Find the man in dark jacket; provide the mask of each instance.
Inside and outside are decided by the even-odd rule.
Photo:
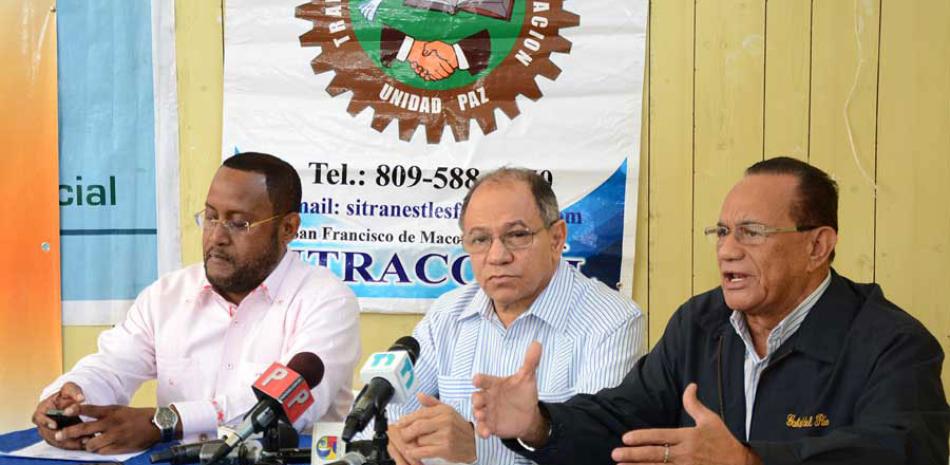
[[[918,321],[886,299],[877,284],[856,284],[831,270],[837,236],[837,186],[823,171],[791,158],[774,158],[753,165],[725,199],[718,224],[705,231],[715,241],[722,286],[690,299],[674,314],[656,347],[640,360],[619,386],[593,395],[579,395],[562,404],[538,403],[535,374],[541,348],[536,344],[528,350],[523,368],[507,378],[477,375],[474,384],[482,390],[472,396],[478,434],[501,436],[509,448],[532,460],[545,464],[677,463],[682,464],[796,464],[800,463],[947,464],[950,414],[940,377],[944,355],[938,342]]]

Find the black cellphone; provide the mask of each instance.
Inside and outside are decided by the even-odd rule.
[[[79,416],[66,416],[62,410],[58,409],[49,409],[45,414],[49,417],[56,423],[57,429],[61,429],[82,423],[82,421]]]

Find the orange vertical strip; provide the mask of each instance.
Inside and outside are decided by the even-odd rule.
[[[4,72],[0,74],[0,143],[3,152],[0,158],[0,197],[3,203],[3,225],[0,230],[0,390],[4,406],[0,411],[0,431],[29,427],[41,388],[62,372],[58,182],[56,28],[54,0],[21,0],[0,3],[0,56],[7,57]]]

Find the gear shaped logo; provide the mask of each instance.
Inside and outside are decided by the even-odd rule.
[[[374,112],[371,126],[381,133],[396,119],[400,140],[410,141],[420,124],[424,125],[427,143],[438,144],[447,125],[457,142],[468,141],[472,119],[486,135],[496,131],[495,108],[499,109],[511,120],[521,114],[515,98],[520,94],[536,102],[544,96],[535,81],[538,74],[554,82],[562,70],[549,59],[552,53],[570,54],[572,43],[559,35],[561,29],[579,26],[580,16],[563,9],[563,0],[312,0],[296,7],[295,18],[312,22],[312,29],[299,37],[301,47],[320,47],[320,52],[310,63],[315,74],[335,73],[326,89],[332,97],[352,92],[347,111],[354,117],[371,106]]]

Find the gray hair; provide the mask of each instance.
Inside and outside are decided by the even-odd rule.
[[[540,175],[531,169],[512,167],[502,167],[482,175],[471,187],[464,198],[460,217],[458,221],[460,229],[463,229],[463,220],[473,194],[482,184],[489,183],[520,182],[527,184],[546,228],[560,219],[560,213],[556,197],[549,183]]]

